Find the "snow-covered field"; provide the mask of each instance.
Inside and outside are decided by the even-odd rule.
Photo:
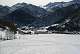
[[[80,35],[76,35],[64,34],[35,34],[37,35],[34,34],[32,35],[16,35],[20,37],[19,38],[15,40],[10,40],[2,42],[0,42],[0,54],[80,54]]]

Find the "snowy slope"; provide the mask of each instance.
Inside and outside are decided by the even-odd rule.
[[[24,35],[19,35],[20,37],[20,39],[14,40],[5,41],[0,43],[0,54],[80,54],[80,35],[74,35],[60,34],[39,34],[37,35],[26,35],[22,36]]]

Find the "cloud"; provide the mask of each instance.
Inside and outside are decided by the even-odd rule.
[[[1,0],[0,3],[1,4],[11,6],[17,3],[22,3],[23,2],[32,4],[40,6],[40,5],[44,5],[50,2],[61,1],[71,1],[69,0]]]

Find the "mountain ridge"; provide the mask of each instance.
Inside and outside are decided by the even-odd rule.
[[[70,19],[72,20],[70,23],[71,26],[71,22],[73,22],[73,19],[71,18],[75,18],[73,16],[75,16],[76,19],[74,19],[74,22],[77,18],[78,16],[79,18],[79,15],[75,15],[75,14],[79,13],[76,11],[79,11],[80,7],[80,3],[75,3],[77,2],[70,4],[64,7],[55,8],[51,9],[51,12],[46,10],[46,9],[36,6],[32,5],[33,4],[20,3],[16,4],[11,7],[8,7],[10,8],[6,11],[4,12],[8,12],[4,14],[3,18],[1,18],[1,20],[5,20],[6,19],[8,21],[15,22],[13,23],[17,24],[18,28],[20,26],[30,26],[39,27],[43,27],[44,25],[44,27],[53,25],[54,24],[59,24],[58,28],[60,28],[61,25],[65,24],[66,20],[67,22],[69,18]],[[72,2],[71,0],[70,2],[66,2],[68,3]],[[73,24],[74,26],[74,23]]]

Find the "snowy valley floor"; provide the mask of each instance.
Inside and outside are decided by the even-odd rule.
[[[76,35],[64,34],[40,34],[36,35],[35,34],[31,35],[17,35],[20,36],[19,39],[13,40],[11,40],[0,42],[0,54],[80,54],[80,35]]]

